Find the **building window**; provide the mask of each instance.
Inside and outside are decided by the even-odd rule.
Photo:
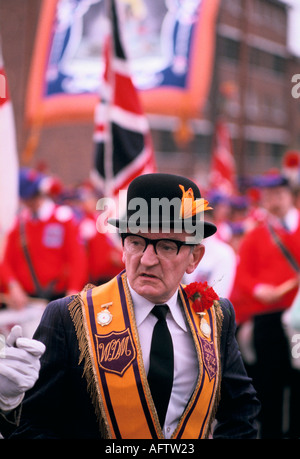
[[[280,144],[271,144],[270,147],[271,159],[271,163],[275,165],[276,166],[280,166],[282,158],[283,155],[286,148],[284,145]]]
[[[240,56],[240,42],[237,41],[230,38],[224,37],[219,37],[220,55],[231,60],[238,61]]]
[[[278,74],[284,74],[286,70],[286,59],[280,56],[266,52],[257,48],[250,48],[250,63],[252,66],[264,69],[269,70]]]
[[[245,170],[243,172],[245,175],[257,173],[261,166],[262,158],[260,154],[260,144],[254,141],[248,141],[246,142],[245,151],[245,162],[244,166]]]
[[[273,58],[273,70],[277,73],[285,73],[286,69],[286,60],[280,56],[274,55]]]

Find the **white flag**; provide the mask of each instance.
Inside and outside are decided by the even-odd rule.
[[[1,47],[0,41],[0,243],[11,228],[17,212],[18,206],[18,159],[15,128],[13,108],[10,98],[9,93],[6,75],[4,69]]]

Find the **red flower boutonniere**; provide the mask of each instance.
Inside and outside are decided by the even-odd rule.
[[[220,299],[212,287],[209,287],[206,281],[204,282],[195,282],[188,285],[184,288],[188,298],[192,300],[192,305],[194,310],[200,317],[200,328],[202,332],[206,337],[210,337],[211,330],[209,325],[205,319],[204,320],[205,313],[204,311],[209,309],[213,305],[215,300],[216,301]]]
[[[188,285],[184,289],[189,299],[193,300],[193,307],[196,313],[201,313],[210,308],[213,304],[215,300],[219,300],[218,296],[212,287],[209,287],[206,281],[204,282],[194,282]]]

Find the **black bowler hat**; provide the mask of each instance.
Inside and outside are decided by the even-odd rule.
[[[209,222],[204,222],[204,210],[209,210],[208,201],[202,198],[198,186],[192,181],[185,177],[175,175],[159,173],[141,175],[135,179],[129,184],[127,195],[127,207],[125,219],[109,219],[107,222],[119,228],[121,232],[136,232],[140,229],[156,230],[157,229],[168,232],[168,229],[174,229],[175,232],[185,231],[191,234],[196,232],[196,239],[200,235],[200,239],[208,237],[214,234],[217,229],[215,225]]]

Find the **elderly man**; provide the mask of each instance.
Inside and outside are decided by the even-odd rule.
[[[123,220],[109,220],[111,224],[119,229],[123,243],[125,270],[109,282],[97,287],[89,286],[76,296],[50,302],[34,337],[45,343],[47,349],[43,358],[39,381],[24,399],[20,426],[12,438],[73,438],[158,439],[163,438],[186,439],[208,438],[215,418],[214,438],[256,438],[255,420],[260,406],[250,380],[246,374],[234,335],[235,331],[234,309],[227,299],[219,299],[211,288],[204,284],[193,284],[185,287],[180,283],[184,272],[192,273],[205,253],[200,241],[217,231],[214,225],[203,220],[204,212],[208,205],[193,182],[183,177],[166,174],[149,174],[137,178],[129,186],[127,197],[127,215]]]

